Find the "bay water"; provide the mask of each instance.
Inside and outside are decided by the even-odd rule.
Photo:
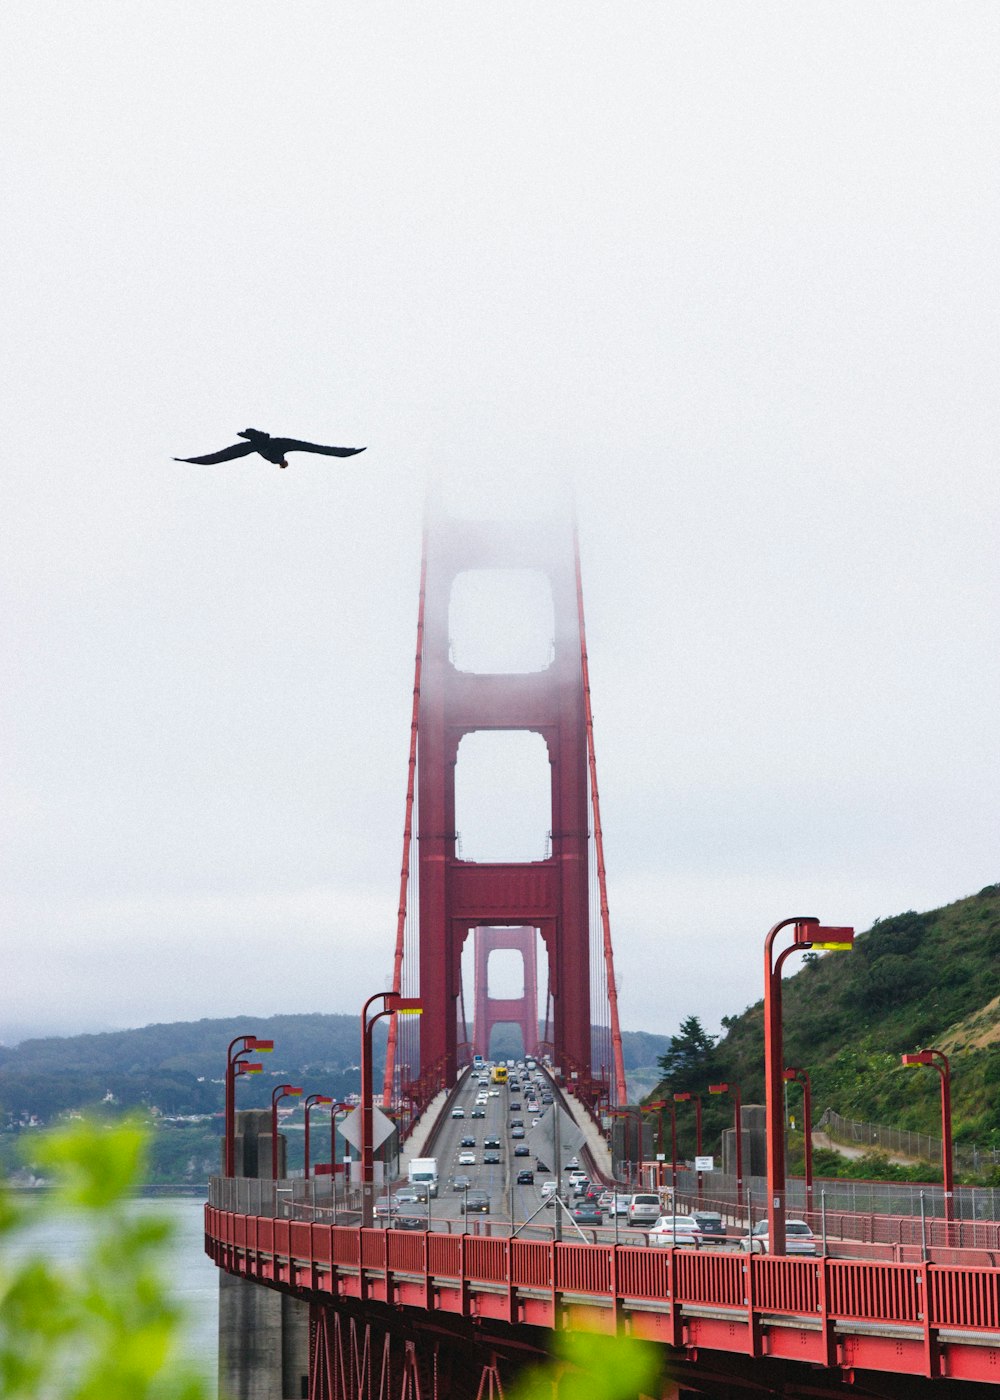
[[[172,1239],[163,1256],[161,1272],[188,1317],[183,1344],[183,1352],[209,1380],[214,1391],[217,1381],[218,1314],[218,1270],[204,1252],[204,1199],[193,1195],[138,1197],[130,1205],[137,1216],[154,1216],[167,1219],[173,1227]],[[12,1262],[29,1253],[40,1253],[56,1264],[74,1265],[83,1256],[91,1239],[88,1217],[66,1213],[11,1238],[4,1246],[6,1258]]]

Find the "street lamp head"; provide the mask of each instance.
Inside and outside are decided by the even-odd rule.
[[[315,1104],[330,1104],[334,1102],[331,1096],[320,1094],[310,1096]]]
[[[259,1039],[255,1037],[247,1037],[248,1041],[247,1050],[256,1053],[267,1053],[274,1051],[274,1043],[273,1039]]]
[[[793,1082],[797,1079],[799,1071],[794,1068],[787,1068],[783,1070],[782,1075],[783,1080],[790,1082]]]
[[[906,1053],[901,1056],[902,1065],[907,1067],[926,1065],[935,1065],[934,1056],[932,1051],[925,1050],[920,1052],[910,1053]]]
[[[405,997],[394,993],[386,994],[385,1008],[387,1012],[405,1015],[422,1015],[423,1008],[419,997]]]
[[[678,1103],[683,1102],[689,1102],[692,1098],[692,1094],[689,1092],[679,1092],[673,1094],[673,1100]]]
[[[262,1065],[258,1063],[250,1063],[242,1061],[234,1063],[235,1075],[256,1074],[262,1073],[263,1069]]]
[[[723,1094],[728,1093],[730,1087],[728,1082],[724,1083],[710,1084],[707,1091],[711,1094]]]
[[[853,927],[838,927],[815,924],[797,924],[795,928],[795,944],[802,947],[825,951],[849,951],[853,946],[855,934]]]

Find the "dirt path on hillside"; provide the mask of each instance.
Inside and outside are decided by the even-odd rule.
[[[821,1148],[833,1151],[850,1160],[857,1160],[873,1150],[882,1152],[882,1149],[870,1146],[854,1145],[846,1145],[834,1141],[825,1133],[815,1129],[812,1133],[812,1144],[814,1149]],[[891,1163],[906,1166],[914,1165],[920,1159],[893,1152],[884,1153]]]

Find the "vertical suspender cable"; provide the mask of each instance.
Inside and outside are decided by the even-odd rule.
[[[611,937],[597,777],[585,626],[578,533],[574,524],[574,552],[583,685],[588,755],[600,900],[600,907],[605,967],[609,1003],[613,1066],[613,1080],[615,1101],[620,1104],[627,1103],[627,1097]]]
[[[412,833],[419,716],[427,557],[426,536],[422,550],[415,664],[404,831],[392,987],[394,993],[400,993],[402,985],[402,971]],[[389,1017],[389,1026],[383,1092],[383,1104],[388,1108],[391,1098],[397,1043],[397,1015]]]

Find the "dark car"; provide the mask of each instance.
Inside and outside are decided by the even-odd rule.
[[[462,1213],[481,1213],[488,1214],[490,1210],[490,1202],[486,1193],[469,1191],[462,1202]]]
[[[428,1216],[426,1211],[416,1210],[411,1207],[407,1207],[405,1212],[393,1218],[392,1223],[392,1228],[401,1230],[416,1231],[426,1230],[428,1226]]]
[[[495,1136],[491,1136],[484,1138],[483,1146],[487,1149],[499,1149],[501,1146],[500,1138]]]
[[[523,1169],[518,1172],[516,1179],[516,1184],[521,1185],[534,1185],[534,1172],[530,1169]]]
[[[524,1127],[524,1123],[522,1119],[512,1119],[509,1125],[511,1129]]]
[[[546,1165],[542,1159],[536,1157],[535,1170],[538,1172],[543,1172],[548,1173],[551,1169]]]
[[[474,1148],[476,1145],[476,1140],[475,1136],[467,1135],[460,1139],[460,1146],[463,1148]]]
[[[725,1239],[727,1235],[727,1230],[721,1215],[715,1212],[694,1211],[693,1216],[706,1240],[719,1239]]]
[[[465,1174],[459,1174],[454,1177],[452,1183],[453,1189],[457,1191],[461,1191],[470,1186],[472,1181],[471,1177]]]
[[[483,1154],[483,1165],[499,1165],[501,1161],[500,1154],[495,1152],[489,1152]]]
[[[552,1094],[548,1093],[543,1093],[541,1096],[541,1101],[543,1104],[550,1105],[553,1103],[553,1098]]]
[[[473,1108],[470,1117],[474,1119],[482,1119],[486,1117],[485,1109],[477,1106]]]
[[[509,1105],[509,1111],[521,1111],[521,1102],[511,1102]]]
[[[579,1202],[573,1207],[571,1212],[573,1220],[579,1224],[603,1225],[603,1215],[595,1202],[583,1200]]]
[[[526,1157],[530,1155],[530,1150],[526,1144],[520,1144],[514,1148],[514,1157]]]

